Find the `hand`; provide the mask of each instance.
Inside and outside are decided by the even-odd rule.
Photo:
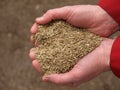
[[[96,5],[77,5],[75,6],[68,6],[60,8],[53,9],[49,10],[41,17],[36,19],[36,23],[41,24],[45,24],[51,21],[52,20],[59,19],[63,19],[67,21],[69,23],[75,26],[87,28],[92,32],[96,34],[99,34],[101,36],[109,36],[118,30],[119,28],[118,24],[112,19],[110,15],[105,12],[102,8]],[[31,32],[36,32],[34,28],[33,28]]]
[[[110,54],[112,45],[114,41],[115,40],[109,39],[105,39],[100,45],[100,46],[86,56],[84,57],[80,60],[78,62],[73,68],[72,70],[66,73],[62,74],[56,74],[46,75],[42,77],[43,81],[48,82],[49,82],[62,85],[72,86],[76,86],[80,84],[89,80],[90,80],[103,72],[110,70]],[[31,56],[33,66],[42,74],[42,71],[39,65],[39,64],[35,58],[35,54],[33,48],[30,52],[30,58]]]
[[[37,32],[37,25],[40,24],[45,24],[51,21],[52,20],[59,19],[63,19],[67,21],[69,23],[75,26],[87,28],[92,32],[98,34],[102,36],[109,36],[118,30],[119,28],[118,24],[106,13],[103,9],[96,5],[78,5],[76,6],[70,6],[54,9],[48,11],[41,17],[36,19],[36,23],[33,25],[31,29],[31,33],[34,34]],[[43,81],[57,83],[55,84],[59,84],[71,86],[75,86],[79,84],[87,81],[95,77],[101,73],[109,70],[109,64],[111,48],[114,41],[114,40],[109,39],[105,39],[98,48],[97,48],[92,52],[79,61],[71,71],[67,73],[61,74],[54,74],[47,76],[43,76]],[[35,57],[34,49],[30,51],[30,56],[32,60],[33,65],[41,74],[42,72],[42,71]],[[34,41],[31,35],[31,39],[33,43]]]

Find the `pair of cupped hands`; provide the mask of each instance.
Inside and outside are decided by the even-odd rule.
[[[76,5],[74,6],[67,6],[60,8],[53,9],[49,10],[41,17],[36,18],[35,22],[32,27],[31,30],[31,41],[35,44],[33,39],[33,35],[37,32],[38,28],[37,28],[39,24],[44,24],[48,23],[53,20],[62,19],[66,20],[69,23],[75,26],[79,27],[83,27],[88,28],[88,30],[103,37],[104,37],[104,39],[101,43],[99,47],[98,47],[90,53],[84,57],[80,60],[78,62],[73,68],[72,70],[66,73],[58,74],[56,74],[44,75],[42,78],[43,81],[57,84],[62,85],[64,85],[72,87],[77,86],[82,83],[90,80],[94,78],[98,75],[104,72],[111,70],[110,67],[110,59],[111,49],[114,42],[114,40],[112,39],[106,38],[111,35],[115,32],[119,30],[119,26],[115,20],[105,11],[100,7],[97,5]],[[42,70],[37,60],[36,61],[36,56],[34,50],[35,49],[31,49],[29,55],[32,61],[32,64],[38,72],[42,74]]]

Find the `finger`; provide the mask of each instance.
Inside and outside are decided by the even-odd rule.
[[[55,74],[47,75],[42,78],[43,80],[43,81],[47,82],[51,82],[56,84],[65,85],[65,84],[70,85],[71,82],[77,82],[81,83],[85,81],[83,80],[87,80],[85,79],[87,78],[85,74],[86,72],[85,73],[86,69],[84,69],[82,63],[81,65],[81,61],[82,61],[84,60],[80,60],[80,62],[79,62],[75,65],[71,71],[64,74]],[[70,86],[77,86],[77,84],[73,85]]]
[[[74,81],[74,77],[72,73],[68,72],[69,73],[61,74],[54,74],[42,76],[44,77],[42,79],[44,80],[42,81],[49,82],[61,85],[67,84]]]
[[[33,35],[30,36],[30,40],[34,45],[35,41],[33,37]]]
[[[33,35],[31,35],[30,38],[30,40],[35,46],[36,47],[39,45],[35,40],[33,37]]]
[[[30,37],[30,41],[35,45],[36,48],[38,45],[38,44],[33,37],[33,35],[31,35]]]
[[[45,24],[53,20],[60,19],[62,19],[67,20],[67,19],[70,14],[70,10],[66,7],[61,7],[63,8],[59,8],[48,10],[42,17],[36,18],[36,22],[39,24]]]
[[[39,47],[37,46],[41,45],[36,42],[35,43],[35,47]]]
[[[33,67],[41,74],[42,74],[42,70],[38,61],[39,60],[33,60],[32,63]]]
[[[32,34],[35,34],[37,32],[38,28],[37,22],[36,24],[35,22],[31,28],[31,30],[30,30]]]
[[[32,61],[36,59],[35,48],[33,48],[30,50],[29,57],[30,57]]]

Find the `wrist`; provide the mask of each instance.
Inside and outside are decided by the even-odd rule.
[[[109,36],[111,35],[120,29],[120,28],[117,22],[102,8],[100,6],[96,5],[96,12],[95,12],[95,15],[96,15],[96,20],[98,23],[94,27],[99,27],[99,28],[95,28],[98,29],[98,31],[101,31],[102,30],[103,32],[101,32],[102,33],[102,36]],[[96,13],[97,12],[97,13]],[[99,32],[98,33],[99,33]]]
[[[102,52],[101,50],[103,58],[102,56],[101,58],[103,59],[101,59],[103,63],[103,71],[107,71],[111,70],[110,67],[110,56],[112,48],[112,46],[114,42],[114,40],[112,39],[105,39],[101,44],[102,50],[101,48]]]

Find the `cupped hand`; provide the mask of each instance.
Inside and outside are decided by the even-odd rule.
[[[67,21],[69,23],[75,26],[80,27],[88,28],[90,31],[96,34],[98,34],[105,37],[109,36],[115,32],[119,29],[119,27],[117,23],[100,7],[96,5],[78,5],[76,6],[68,6],[60,8],[49,10],[41,17],[36,19],[36,21],[34,25],[32,26],[31,31],[32,34],[35,34],[37,31],[38,24],[44,24],[48,23],[53,20],[59,19],[63,19]],[[62,74],[53,74],[45,76],[42,77],[43,81],[50,82],[62,85],[73,86],[75,86],[92,79],[101,73],[110,69],[109,66],[110,54],[112,45],[114,41],[114,40],[109,39],[105,39],[98,48],[97,48],[86,56],[81,59],[74,67],[72,70],[66,73]],[[39,64],[36,59],[35,54],[33,49],[31,50],[30,51],[30,58],[31,56],[33,66],[42,74],[42,69],[41,69]],[[31,41],[34,42],[34,41],[31,34]]]
[[[67,21],[69,23],[75,26],[80,27],[88,28],[90,31],[96,34],[99,34],[101,36],[105,36],[103,37],[109,36],[118,30],[119,28],[118,24],[113,20],[113,18],[100,7],[97,5],[77,5],[73,6],[67,6],[60,8],[52,9],[47,11],[43,16],[36,19],[36,23],[39,24],[45,24],[53,20],[59,19],[63,19]],[[32,33],[36,32],[34,28],[32,29]]]
[[[101,43],[99,47],[98,47],[93,51],[86,56],[84,57],[80,60],[78,62],[73,68],[73,69],[66,73],[58,74],[52,74],[43,76],[42,79],[43,81],[48,82],[55,83],[55,84],[71,86],[73,87],[90,80],[94,78],[98,75],[106,71],[109,71],[110,69],[110,54],[112,45],[114,41],[115,40],[109,39],[104,39]],[[34,50],[33,48],[31,51],[30,49],[30,58],[31,56],[33,66],[42,74],[42,69],[40,67],[39,63],[37,62]]]

